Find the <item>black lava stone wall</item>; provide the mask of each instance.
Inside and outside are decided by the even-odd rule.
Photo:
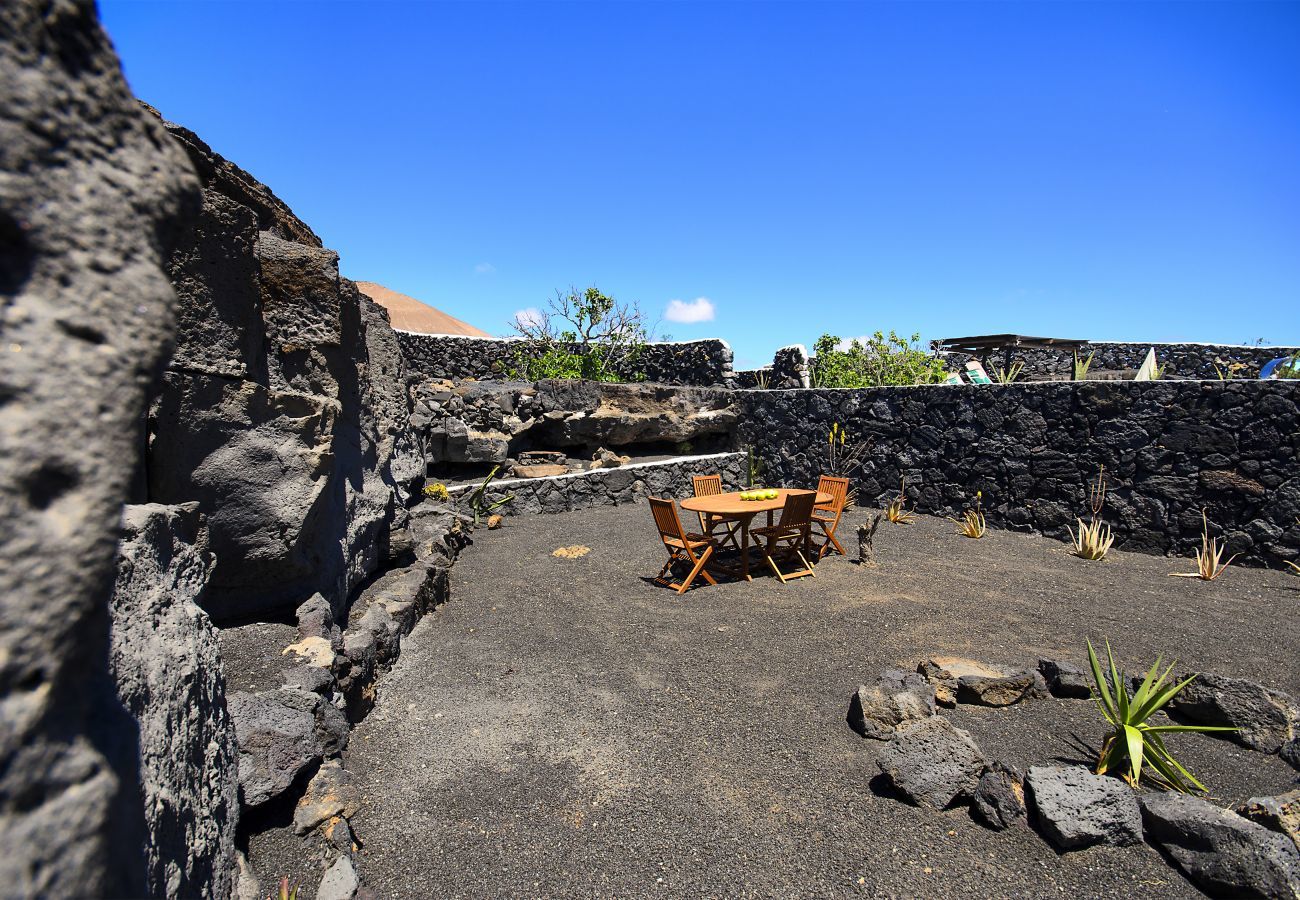
[[[1134,371],[1140,367],[1149,350],[1154,348],[1158,365],[1165,367],[1166,375],[1194,379],[1219,379],[1215,361],[1220,369],[1226,370],[1227,364],[1240,363],[1245,367],[1235,374],[1236,378],[1257,379],[1262,366],[1271,360],[1295,354],[1300,348],[1186,343],[1094,342],[1081,349],[1079,355],[1084,359],[1094,353],[1089,371],[1110,370]],[[1053,350],[1012,350],[1012,361],[1024,364],[1023,377],[1051,375],[1070,377],[1073,370],[1073,353]],[[969,358],[969,354],[951,353],[944,356],[950,369],[960,369]],[[1003,352],[997,351],[986,356],[985,365],[990,373],[1004,364]]]
[[[1220,535],[1241,563],[1277,566],[1281,560],[1300,560],[1300,382],[1217,381],[1057,382],[1000,386],[931,386],[850,390],[739,392],[741,445],[753,447],[765,465],[764,479],[773,484],[812,484],[824,469],[828,428],[837,421],[853,436],[875,441],[856,483],[861,504],[894,495],[906,475],[908,497],[922,512],[955,516],[981,492],[989,525],[1068,539],[1067,527],[1089,514],[1088,487],[1104,465],[1110,492],[1102,518],[1114,528],[1119,549],[1188,555],[1200,545],[1202,507],[1208,514],[1212,536]]]
[[[397,336],[409,370],[419,376],[444,379],[507,380],[514,363],[514,354],[521,344],[518,340],[429,335],[398,331]],[[635,372],[619,373],[630,380],[638,373],[647,381],[667,384],[734,387],[733,353],[729,345],[720,338],[686,342],[656,343],[647,345],[634,367]]]

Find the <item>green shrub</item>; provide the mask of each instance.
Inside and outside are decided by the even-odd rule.
[[[593,286],[580,292],[572,287],[567,293],[557,292],[547,309],[527,318],[517,318],[513,325],[523,340],[512,356],[511,377],[529,380],[556,379],[579,379],[607,382],[644,379],[644,374],[634,369],[649,339],[643,315],[636,305],[621,303]]]
[[[939,383],[946,376],[943,362],[915,344],[920,341],[920,333],[914,333],[909,339],[901,337],[891,330],[887,337],[880,331],[874,333],[865,346],[858,340],[852,340],[847,349],[837,349],[842,340],[837,336],[824,333],[816,343],[811,375],[814,387],[849,388]]]

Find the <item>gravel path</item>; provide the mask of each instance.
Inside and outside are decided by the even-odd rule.
[[[1190,563],[1120,552],[1102,564],[1077,561],[1052,540],[998,531],[977,542],[954,535],[952,523],[922,517],[909,527],[883,524],[877,538],[879,568],[864,570],[837,556],[818,566],[818,576],[783,586],[771,578],[697,589],[682,597],[647,582],[662,560],[647,508],[636,506],[513,520],[498,532],[481,532],[453,569],[452,599],[409,637],[397,667],[381,681],[378,707],[354,731],[346,760],[366,798],[353,824],[364,845],[357,862],[363,883],[381,897],[612,896],[1197,896],[1196,891],[1147,846],[1058,854],[1027,827],[992,834],[959,809],[935,814],[874,793],[876,745],[853,734],[843,720],[851,692],[889,665],[913,666],[928,654],[955,653],[993,662],[1030,664],[1042,653],[1082,661],[1083,639],[1108,637],[1133,670],[1163,651],[1189,663],[1300,693],[1300,579],[1276,572],[1234,569],[1214,584],[1165,577]],[[1046,700],[1015,709],[945,712],[971,732],[987,754],[1020,764],[1081,758],[1102,732],[1087,702]],[[1294,787],[1297,775],[1285,763],[1195,735],[1177,744],[1222,801]],[[550,551],[577,543],[593,549],[579,559],[557,559]]]

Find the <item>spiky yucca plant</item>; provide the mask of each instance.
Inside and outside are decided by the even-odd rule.
[[[1084,559],[1096,561],[1104,559],[1114,542],[1114,537],[1110,528],[1101,522],[1100,518],[1108,491],[1104,465],[1099,468],[1098,476],[1089,489],[1089,504],[1092,515],[1089,523],[1085,524],[1081,518],[1076,519],[1080,530],[1076,533],[1067,526],[1073,540],[1074,554]]]
[[[1204,793],[1208,790],[1172,756],[1164,744],[1162,735],[1177,732],[1217,732],[1238,730],[1230,727],[1190,725],[1151,725],[1148,720],[1162,709],[1197,676],[1193,675],[1180,682],[1168,683],[1175,662],[1160,673],[1161,657],[1157,659],[1137,689],[1129,695],[1128,681],[1116,665],[1112,651],[1107,640],[1109,678],[1104,673],[1090,639],[1087,643],[1089,660],[1096,687],[1093,699],[1114,731],[1105,738],[1096,769],[1098,775],[1116,770],[1133,788],[1138,785],[1145,763],[1149,765],[1147,776],[1164,788],[1190,793],[1192,788]]]
[[[884,515],[887,520],[896,524],[908,524],[916,517],[905,508],[905,477],[900,481],[900,492],[898,497],[888,503],[884,510]]]
[[[1099,520],[1095,519],[1086,524],[1082,519],[1077,519],[1079,529],[1077,533],[1067,527],[1073,539],[1074,554],[1086,560],[1091,560],[1095,561],[1104,559],[1113,544],[1115,539],[1110,528]]]
[[[1080,381],[1086,380],[1087,373],[1095,355],[1095,351],[1090,352],[1086,360],[1081,360],[1077,350],[1074,352],[1073,369],[1073,380]]]
[[[967,537],[977,539],[982,538],[987,530],[985,518],[980,509],[982,495],[982,491],[977,491],[976,500],[974,508],[965,511],[962,519],[952,519],[959,525],[959,533]]]
[[[1011,364],[1010,369],[1000,367],[995,370],[994,376],[997,383],[1004,385],[1015,383],[1024,370],[1024,363],[1018,361]]]
[[[1210,538],[1208,531],[1208,520],[1203,509],[1203,522],[1202,545],[1196,554],[1197,571],[1190,573],[1170,573],[1171,577],[1191,577],[1211,581],[1219,577],[1239,554],[1235,554],[1226,561],[1221,560],[1227,547],[1220,547],[1217,538]]]

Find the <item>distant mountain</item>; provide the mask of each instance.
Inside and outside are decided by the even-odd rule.
[[[488,333],[416,299],[373,282],[357,281],[356,285],[361,292],[389,311],[392,328],[404,331],[428,334],[448,334],[485,337],[491,337]]]

